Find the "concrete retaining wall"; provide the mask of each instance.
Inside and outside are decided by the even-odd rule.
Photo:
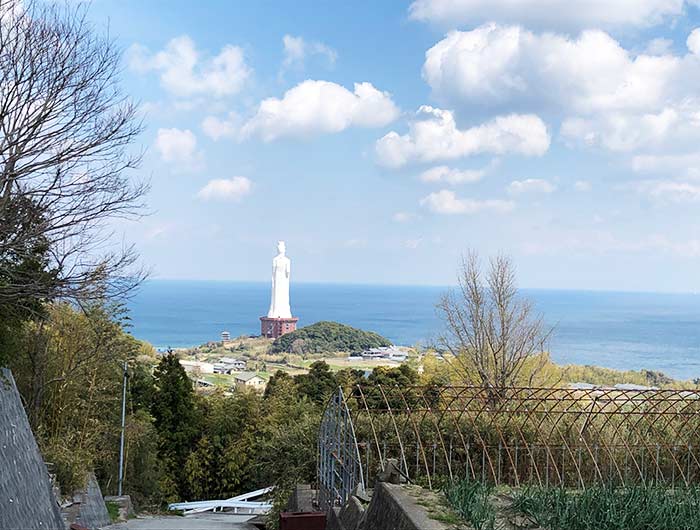
[[[365,518],[364,530],[385,530],[390,528],[394,530],[446,530],[448,526],[429,517],[425,508],[416,503],[416,499],[412,496],[401,486],[383,482],[379,482],[375,488]]]
[[[111,524],[111,520],[103,497],[98,483],[94,474],[90,473],[87,479],[87,483],[85,489],[75,492],[73,496],[73,504],[65,508],[65,516],[68,523],[76,523],[81,526],[90,530],[101,528]]]
[[[417,497],[402,486],[383,482],[378,482],[373,492],[370,503],[366,508],[356,497],[352,496],[343,508],[334,508],[328,515],[327,530],[446,530],[450,527],[429,517],[425,507],[417,504]]]
[[[53,493],[47,469],[40,453],[21,402],[13,377],[8,369],[0,369],[0,528],[4,530],[22,530],[31,529],[54,530],[64,530],[64,524]]]

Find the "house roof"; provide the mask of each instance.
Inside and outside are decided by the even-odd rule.
[[[261,379],[263,379],[254,372],[241,372],[235,376],[235,380],[240,380],[246,382],[256,377]]]

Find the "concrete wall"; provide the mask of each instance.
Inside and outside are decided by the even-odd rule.
[[[384,530],[390,528],[394,530],[446,530],[448,526],[429,517],[424,507],[417,504],[416,499],[412,496],[401,486],[382,482],[378,482],[375,488],[365,518],[365,524],[362,530]]]
[[[66,510],[66,518],[69,523],[76,523],[83,527],[91,530],[100,528],[111,524],[111,520],[103,497],[98,483],[94,474],[90,472],[85,489],[74,494],[74,504]]]
[[[11,530],[41,529],[46,530],[64,530],[64,525],[52,489],[48,473],[32,432],[13,378],[9,370],[0,369],[0,529]]]
[[[450,527],[445,524],[430,518],[424,506],[417,504],[417,500],[421,498],[413,492],[413,496],[404,486],[382,482],[378,482],[373,491],[370,503],[366,508],[356,497],[352,496],[343,508],[334,508],[328,515],[327,530],[446,530]]]

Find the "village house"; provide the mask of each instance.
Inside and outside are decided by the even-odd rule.
[[[246,389],[253,389],[257,391],[264,391],[266,384],[266,380],[259,376],[253,372],[241,372],[235,376],[235,386],[237,390]]]

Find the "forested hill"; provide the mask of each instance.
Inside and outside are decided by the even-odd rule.
[[[392,345],[389,340],[376,333],[357,329],[340,323],[327,321],[322,321],[299,329],[295,331],[284,335],[275,340],[271,348],[272,353],[288,352],[293,353],[355,352],[372,348]]]

